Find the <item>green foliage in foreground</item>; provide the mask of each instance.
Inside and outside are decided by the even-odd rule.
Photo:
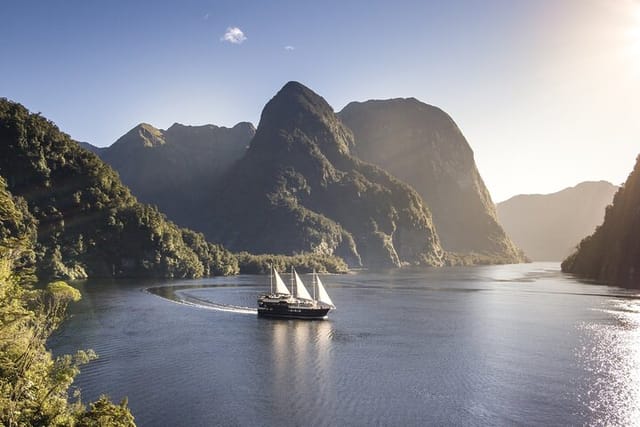
[[[318,254],[301,254],[290,256],[269,254],[255,255],[245,252],[236,254],[239,265],[240,273],[245,274],[269,274],[269,266],[272,265],[279,271],[288,271],[293,266],[299,273],[309,273],[315,271],[321,273],[344,273],[348,272],[348,267],[343,259],[335,256],[322,255]]]
[[[32,255],[35,237],[29,216],[22,211],[19,200],[13,199],[0,178],[0,426],[134,426],[133,418],[125,401],[117,406],[104,397],[86,410],[76,393],[74,402],[69,400],[69,389],[80,367],[96,357],[93,351],[79,351],[74,355],[64,355],[54,358],[45,346],[47,340],[60,325],[65,317],[67,305],[80,299],[79,291],[60,281],[51,283],[43,289],[36,289],[31,286],[33,276],[27,265]]]
[[[129,410],[127,406],[127,400],[125,399],[118,405],[111,402],[108,397],[103,395],[97,401],[90,404],[90,408],[85,412],[80,414],[78,418],[78,425],[85,427],[101,427],[105,426],[116,427],[125,427],[134,426],[134,418]]]

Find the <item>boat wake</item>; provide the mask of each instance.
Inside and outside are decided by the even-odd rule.
[[[191,287],[181,287],[178,289],[172,285],[167,287],[154,287],[145,289],[146,292],[178,304],[204,309],[242,314],[246,314],[257,315],[257,309],[248,307],[222,303],[205,299],[189,294],[189,290],[200,289],[204,286]]]
[[[253,308],[220,303],[206,300],[178,291],[176,294],[180,299],[181,303],[207,309],[213,309],[213,310],[229,312],[245,314],[257,314],[257,309]]]

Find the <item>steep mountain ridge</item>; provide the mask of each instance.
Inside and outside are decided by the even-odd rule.
[[[306,251],[337,254],[344,257],[351,265],[384,266],[400,266],[406,264],[439,265],[443,264],[443,253],[428,210],[422,203],[419,196],[409,187],[377,167],[359,160],[349,153],[354,144],[352,134],[338,119],[329,104],[319,95],[297,82],[289,82],[265,106],[256,133],[246,154],[224,177],[211,201],[216,207],[210,228],[204,233],[214,240],[223,242],[232,249],[265,252],[292,253]]]
[[[92,150],[119,173],[121,179],[141,201],[156,205],[171,219],[185,226],[196,228],[200,225],[193,222],[192,210],[201,208],[200,202],[207,197],[211,190],[212,183],[231,167],[233,163],[243,156],[255,130],[251,123],[241,122],[231,128],[221,127],[213,125],[189,126],[176,123],[166,130],[158,129],[148,124],[142,123],[132,129],[107,148],[96,148]]]
[[[414,98],[398,98],[386,100],[372,100],[364,102],[351,102],[337,116],[353,133],[355,140],[353,154],[366,161],[378,165],[414,188],[420,195],[432,212],[433,220],[444,249],[462,254],[469,253],[479,254],[482,262],[521,262],[524,258],[522,251],[517,248],[506,234],[498,222],[495,207],[475,164],[473,152],[462,133],[451,117],[439,108],[423,103]]]

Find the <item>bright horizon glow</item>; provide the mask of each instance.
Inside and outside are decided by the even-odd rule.
[[[636,56],[636,61],[640,67],[640,3],[635,5],[635,15],[634,24],[630,31],[631,39],[632,40],[633,52]]]
[[[411,96],[445,110],[459,126],[474,151],[478,168],[496,203],[517,194],[551,193],[584,181],[606,180],[618,185],[627,178],[640,151],[640,4],[637,0],[606,0],[520,1],[502,0],[402,1],[391,4],[383,0],[309,3],[278,0],[271,2],[189,0],[180,4],[165,1],[127,2],[123,0],[101,3],[70,0],[63,2],[4,2],[0,7],[1,16],[10,17],[0,29],[0,55],[4,58],[0,94],[46,116],[77,140],[106,147],[141,121],[166,130],[172,123],[230,125],[247,120],[257,125],[263,105],[289,80],[298,80],[327,99],[337,112],[350,102]]]

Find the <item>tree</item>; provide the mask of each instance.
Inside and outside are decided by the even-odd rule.
[[[78,419],[78,426],[87,427],[100,427],[104,426],[117,427],[128,427],[135,426],[134,418],[128,408],[128,401],[125,399],[118,405],[111,402],[108,397],[103,395],[95,402],[90,404],[90,409],[81,415]]]
[[[79,351],[74,355],[64,355],[54,358],[46,347],[46,341],[59,326],[65,317],[67,305],[80,299],[79,291],[60,281],[51,283],[44,289],[36,289],[31,286],[32,275],[26,270],[24,262],[33,252],[34,237],[30,233],[31,228],[23,223],[26,217],[22,215],[14,200],[6,189],[4,181],[0,179],[0,424],[5,426],[58,425],[72,426],[80,423],[86,417],[90,417],[100,408],[110,408],[105,397],[96,403],[96,407],[86,412],[77,394],[74,401],[69,401],[68,390],[81,366],[97,357],[93,351]],[[133,425],[133,418],[125,404],[114,405],[112,425]]]

